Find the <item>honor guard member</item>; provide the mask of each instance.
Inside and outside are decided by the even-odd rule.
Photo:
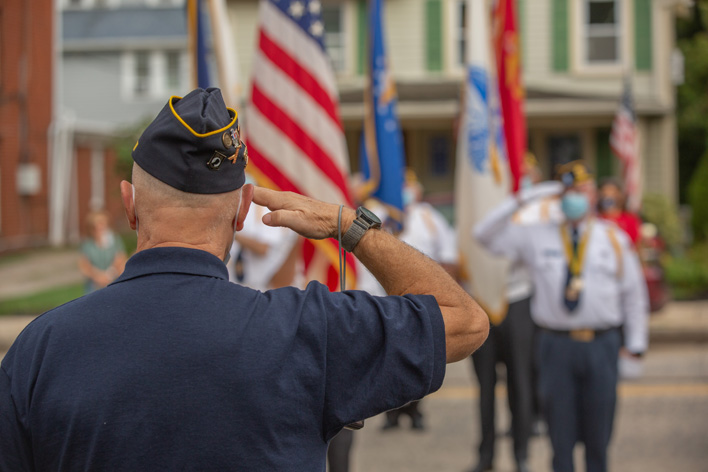
[[[478,447],[479,461],[471,472],[493,471],[496,437],[496,422],[495,389],[497,381],[497,363],[505,364],[508,403],[511,414],[511,432],[514,458],[518,472],[527,472],[528,443],[531,434],[534,417],[533,345],[535,335],[535,327],[531,317],[531,299],[533,292],[533,281],[526,265],[521,260],[515,260],[509,268],[506,293],[508,309],[495,318],[490,316],[491,327],[488,339],[472,356],[474,370],[480,386],[479,407],[481,422],[481,440]],[[522,227],[561,221],[562,215],[558,198],[547,198],[534,201],[514,212],[511,223]],[[528,152],[524,160],[524,175],[521,188],[529,188],[538,183],[541,177],[535,158]]]
[[[403,230],[398,236],[400,240],[415,248],[441,265],[451,276],[456,277],[458,269],[458,250],[455,232],[443,215],[430,204],[422,201],[423,188],[413,170],[407,169],[403,192],[404,215]],[[399,409],[388,411],[386,415],[386,421],[383,426],[384,430],[398,427],[400,414],[407,414],[411,419],[411,428],[417,430],[424,430],[423,415],[419,408],[419,402],[415,401]]]
[[[196,90],[181,98],[173,96],[140,138],[134,149],[133,185],[121,181],[121,195],[130,226],[138,231],[137,250],[118,279],[105,288],[50,311],[34,320],[19,336],[3,360],[0,375],[0,471],[109,470],[113,471],[164,470],[324,471],[327,442],[346,425],[422,397],[441,387],[447,362],[463,359],[482,343],[488,330],[485,314],[438,265],[384,232],[377,231],[378,221],[363,208],[355,210],[297,195],[243,185],[247,151],[240,139],[236,112],[225,106],[219,89]],[[304,291],[291,286],[263,293],[228,281],[225,263],[235,232],[242,229],[251,200],[272,210],[262,218],[266,225],[288,227],[308,238],[336,237],[341,226],[343,246],[358,256],[392,296],[374,297],[359,291],[330,293],[322,284],[311,282]]]
[[[621,349],[629,355],[639,357],[648,347],[648,309],[646,288],[637,256],[627,236],[613,224],[596,218],[591,210],[595,207],[596,189],[594,180],[582,162],[574,161],[558,169],[561,182],[548,182],[523,191],[516,197],[510,197],[478,224],[473,233],[491,252],[524,262],[531,272],[535,287],[532,303],[532,318],[540,328],[537,342],[538,384],[540,400],[548,425],[553,452],[553,470],[557,472],[573,471],[573,448],[578,441],[585,444],[586,471],[591,472],[607,471],[607,451],[613,426],[618,376],[618,355]],[[512,224],[513,213],[529,202],[552,195],[561,195],[561,207],[565,216],[565,222],[521,226]]]
[[[265,225],[262,221],[263,216],[268,212],[267,208],[253,204],[250,209],[245,221],[243,230],[235,234],[235,244],[240,252],[240,257],[242,276],[241,284],[260,291],[291,285],[299,287],[302,282],[301,271],[298,271],[298,264],[301,248],[297,234],[284,227],[272,227]]]

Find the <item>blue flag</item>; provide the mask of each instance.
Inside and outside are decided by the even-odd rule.
[[[196,74],[196,86],[205,89],[214,85],[210,79],[210,68],[209,63],[210,49],[206,39],[209,37],[209,31],[208,14],[205,13],[202,0],[188,0],[186,5],[187,9],[187,15],[189,38],[190,43],[189,47],[193,66],[193,70]]]
[[[364,130],[360,158],[360,168],[366,180],[365,194],[375,198],[387,206],[389,216],[400,223],[402,222],[404,169],[405,162],[402,135],[396,109],[397,99],[395,86],[387,61],[382,21],[381,0],[369,0],[368,5],[368,54],[367,58],[368,72],[364,101],[365,107]]]

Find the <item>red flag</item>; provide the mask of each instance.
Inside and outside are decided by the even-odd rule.
[[[641,204],[640,167],[638,152],[638,135],[630,82],[626,79],[622,98],[614,120],[610,137],[610,145],[613,152],[619,159],[622,164],[622,173],[624,184],[624,189],[627,196],[627,210],[638,214]]]
[[[251,95],[247,112],[247,142],[250,159],[247,171],[263,186],[302,194],[324,201],[352,206],[347,184],[348,160],[344,134],[339,115],[339,103],[334,73],[324,47],[324,29],[319,2],[304,3],[296,0],[260,0],[258,42],[253,64]],[[308,278],[314,278],[326,283],[332,291],[339,286],[338,244],[334,239],[321,241],[307,240],[303,251]],[[354,281],[354,266],[352,256],[347,254],[347,263],[350,281]]]
[[[494,32],[493,37],[499,85],[499,92],[503,117],[508,159],[511,173],[512,188],[514,192],[518,191],[521,174],[521,163],[527,147],[527,137],[524,110],[524,89],[521,76],[521,55],[515,5],[515,0],[498,0],[493,15]]]

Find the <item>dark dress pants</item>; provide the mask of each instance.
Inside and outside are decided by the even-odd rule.
[[[491,466],[493,460],[496,434],[495,419],[495,388],[497,379],[496,364],[502,361],[506,366],[508,399],[512,417],[511,427],[514,446],[514,455],[517,462],[526,460],[533,413],[532,357],[535,328],[530,316],[530,297],[509,305],[507,316],[498,326],[491,326],[489,335],[483,346],[472,355],[473,364],[480,386],[481,442],[479,446],[479,463],[486,467]]]
[[[330,442],[327,453],[328,467],[329,472],[349,472],[350,464],[350,455],[353,441],[354,431],[345,428],[336,435]]]
[[[576,341],[564,335],[541,330],[538,335],[537,356],[539,379],[539,394],[543,411],[548,425],[549,435],[553,449],[553,471],[558,472],[573,472],[573,450],[576,442],[585,442],[586,472],[607,472],[607,450],[611,436],[615,411],[618,374],[618,355],[621,342],[621,332],[617,329],[598,335],[593,341],[587,342]]]

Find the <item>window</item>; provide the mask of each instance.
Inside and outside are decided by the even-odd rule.
[[[122,95],[125,100],[148,99],[163,99],[166,94],[174,95],[179,93],[187,82],[185,52],[180,50],[150,51],[144,50],[142,51],[127,51],[123,54],[122,73]]]
[[[433,176],[438,177],[445,177],[451,173],[451,145],[450,138],[445,135],[432,135],[429,141],[430,171]]]
[[[181,82],[180,51],[169,51],[165,53],[166,61],[166,89],[170,92],[179,91]]]
[[[583,23],[585,35],[583,40],[585,47],[584,61],[589,64],[613,64],[621,61],[621,15],[619,2],[603,0],[584,0],[584,12]]]
[[[556,171],[557,166],[565,164],[572,161],[578,160],[582,158],[582,151],[580,134],[575,134],[557,135],[552,135],[548,137],[547,146],[550,167],[548,175],[554,176]]]
[[[466,22],[467,18],[466,11],[466,0],[458,1],[457,7],[456,30],[456,42],[458,55],[457,58],[458,64],[462,65],[466,65],[466,49],[467,29]]]
[[[346,54],[344,29],[343,10],[342,5],[326,5],[322,7],[322,17],[325,27],[325,36],[324,40],[326,50],[330,58],[333,68],[336,72],[346,70]]]
[[[134,76],[133,93],[135,97],[140,97],[148,95],[150,90],[150,54],[146,51],[140,51],[135,53],[134,60]]]

